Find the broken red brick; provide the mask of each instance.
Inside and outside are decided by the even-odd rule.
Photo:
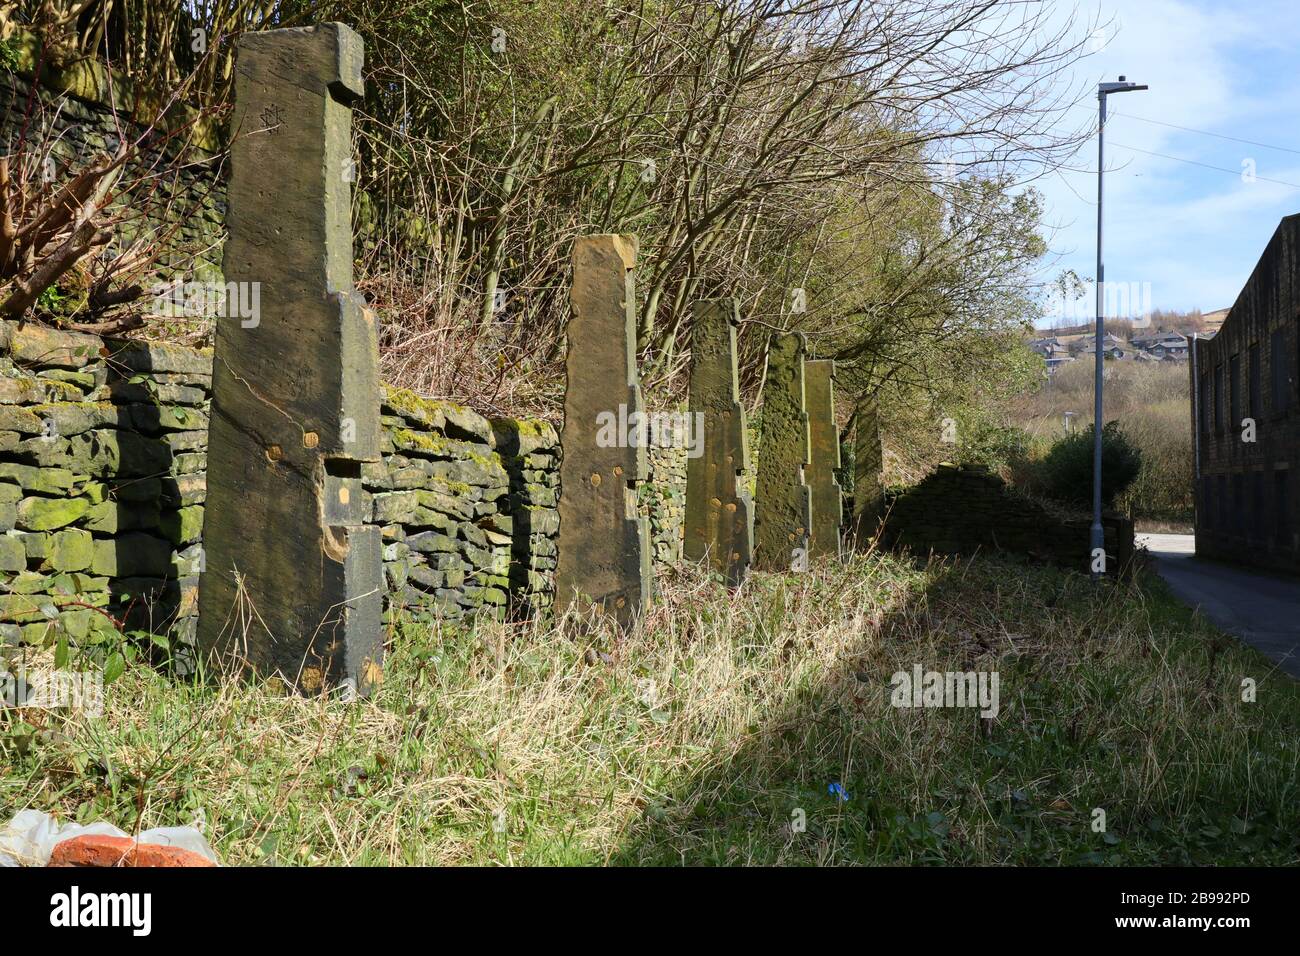
[[[175,847],[136,843],[133,838],[101,835],[83,835],[60,842],[54,847],[47,867],[159,867],[164,868],[187,867],[214,867],[215,863],[195,852]]]

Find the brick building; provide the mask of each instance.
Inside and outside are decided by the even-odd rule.
[[[1196,550],[1199,555],[1300,572],[1300,493],[1295,472],[1300,468],[1300,394],[1296,391],[1300,358],[1300,214],[1283,218],[1215,338],[1196,341],[1191,364],[1196,493]]]

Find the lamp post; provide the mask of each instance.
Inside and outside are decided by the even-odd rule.
[[[1098,551],[1104,556],[1104,533],[1102,523],[1102,441],[1103,405],[1104,325],[1103,201],[1104,161],[1104,132],[1107,98],[1110,94],[1149,89],[1146,85],[1134,84],[1121,75],[1116,82],[1103,82],[1098,84],[1099,116],[1098,132],[1097,251],[1095,292],[1095,323],[1094,446],[1093,479],[1093,518],[1090,530],[1090,573],[1095,584],[1100,578]]]

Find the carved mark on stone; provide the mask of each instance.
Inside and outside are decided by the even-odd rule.
[[[283,112],[279,105],[272,103],[262,110],[259,116],[263,128],[258,132],[266,132],[272,135],[278,135],[284,122]]]

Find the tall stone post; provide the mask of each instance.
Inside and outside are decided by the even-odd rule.
[[[879,431],[877,406],[874,401],[863,400],[859,405],[856,413],[854,459],[854,502],[853,531],[858,544],[865,544],[876,531],[883,498],[881,481],[882,451]]]
[[[597,606],[629,628],[651,597],[649,532],[647,520],[637,514],[638,485],[647,479],[647,456],[644,441],[644,414],[636,364],[634,276],[638,244],[634,236],[596,235],[577,239],[573,255],[572,317],[569,322],[559,510],[560,519],[556,581],[556,614],[574,605],[582,612]]]
[[[362,95],[362,41],[342,23],[243,35],[237,54],[225,278],[257,305],[250,318],[220,318],[216,333],[198,638],[201,648],[221,659],[236,659],[261,676],[277,674],[306,694],[337,686],[367,694],[381,679],[381,548],[378,527],[366,526],[368,497],[361,487],[361,463],[380,459],[378,352],[375,322],[353,287],[350,217],[351,103]]]
[[[812,504],[812,520],[809,552],[811,557],[826,556],[841,557],[841,528],[843,521],[842,490],[833,472],[841,466],[839,435],[834,414],[834,390],[835,364],[833,360],[813,360],[805,363],[805,372],[811,452],[811,465],[808,475]]]
[[[749,466],[745,416],[739,395],[736,336],[740,308],[735,298],[696,302],[693,309],[692,358],[688,408],[691,416],[703,416],[702,454],[688,459],[684,551],[687,559],[705,563],[734,587],[743,582],[752,561],[753,537],[753,511],[750,499],[740,480]]]
[[[801,333],[772,335],[769,347],[766,380],[763,393],[762,434],[758,472],[755,518],[756,568],[769,571],[804,570],[806,566],[812,517],[810,488],[805,484],[805,472],[810,460],[809,422],[806,409],[804,369],[805,341]]]

